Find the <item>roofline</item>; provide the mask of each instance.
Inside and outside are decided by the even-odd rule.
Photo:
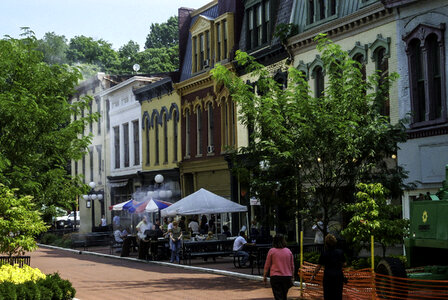
[[[217,5],[218,4],[218,0],[214,0],[209,3],[197,9],[190,13],[191,17],[193,17],[205,11],[213,6]]]
[[[138,76],[134,76],[122,82],[118,83],[118,84],[103,91],[99,93],[99,96],[104,96],[117,90],[125,86],[133,83],[138,81],[151,83],[156,82],[162,79],[162,77],[148,77]]]

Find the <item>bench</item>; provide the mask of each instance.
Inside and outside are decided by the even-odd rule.
[[[111,241],[113,238],[111,233],[105,232],[91,232],[93,233],[81,234],[74,234],[71,236],[72,248],[74,249],[83,247],[83,250],[87,251],[88,247],[97,246],[109,246]]]
[[[216,240],[212,241],[183,242],[182,254],[183,260],[191,265],[191,258],[201,257],[205,259],[210,257],[216,260],[216,257],[220,257],[229,256],[233,254],[232,248],[233,244],[233,241],[220,241]]]

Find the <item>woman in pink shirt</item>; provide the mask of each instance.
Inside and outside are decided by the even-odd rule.
[[[264,268],[263,281],[266,282],[268,272],[270,272],[270,281],[275,300],[286,300],[289,288],[293,286],[294,259],[290,250],[286,246],[285,238],[281,235],[276,235],[273,240],[273,248],[270,249],[268,253]]]

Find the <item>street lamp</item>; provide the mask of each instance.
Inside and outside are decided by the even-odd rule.
[[[157,184],[154,186],[158,188],[158,190],[154,189],[156,190],[152,193],[152,197],[155,198],[165,199],[169,199],[171,198],[173,193],[172,192],[170,189],[166,189],[165,187],[164,180],[164,176],[160,174],[157,174],[154,178],[155,183]]]
[[[94,232],[95,222],[95,212],[94,207],[95,201],[93,200],[97,200],[101,201],[101,214],[104,214],[103,191],[95,191],[96,183],[92,181],[88,184],[91,189],[89,193],[85,195],[83,195],[83,198],[86,202],[86,208],[91,208],[92,232],[93,230]]]

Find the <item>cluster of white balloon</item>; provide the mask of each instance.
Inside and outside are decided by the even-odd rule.
[[[152,198],[155,199],[168,199],[172,197],[172,191],[168,189],[158,189],[160,190],[149,191],[147,192],[147,196]],[[159,174],[158,173],[155,177],[155,182],[160,186],[161,186],[164,180],[164,179],[163,175]]]
[[[90,188],[91,186],[92,192],[87,195],[83,195],[83,199],[87,201],[88,200],[102,200],[103,198],[103,194],[101,193],[97,193],[99,194],[94,193],[94,189],[96,186],[95,182],[90,182],[89,184]]]

